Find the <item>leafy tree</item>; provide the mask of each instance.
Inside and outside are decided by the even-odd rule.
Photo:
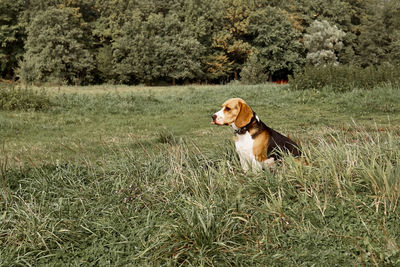
[[[94,1],[90,0],[63,0],[63,6],[74,8],[78,8],[83,20],[88,23],[90,23],[96,20],[100,17],[99,7],[95,5]]]
[[[326,20],[333,24],[342,26],[340,27],[347,30],[351,23],[351,18],[353,11],[349,2],[353,0],[292,0],[288,0],[283,8],[290,14],[290,17],[294,18],[301,27],[295,27],[304,31],[316,20],[323,21],[321,20]],[[355,1],[359,2],[359,0],[354,0]]]
[[[314,64],[338,63],[365,66],[386,63],[399,64],[400,46],[400,5],[398,0],[289,0],[285,1],[271,0],[147,0],[22,0],[4,1],[0,2],[0,76],[12,79],[19,61],[23,58],[20,65],[20,77],[29,82],[53,81],[71,83],[107,82],[130,83],[143,82],[149,84],[160,82],[178,82],[201,80],[220,82],[240,78],[244,80],[268,74],[268,79],[281,79],[302,67],[306,59],[304,44],[309,48],[308,61]],[[326,37],[311,32],[314,21],[326,21],[325,29],[318,32]]]
[[[279,78],[287,78],[288,73],[289,74],[304,65],[304,60],[303,58],[304,48],[300,41],[300,35],[293,27],[283,11],[277,8],[271,7],[265,7],[267,8],[260,9],[252,13],[249,19],[249,25],[248,29],[252,46],[256,49],[256,53],[258,60],[264,67],[269,76],[269,80],[272,80],[274,75],[276,76],[281,74],[286,77],[276,77]]]
[[[14,79],[14,70],[17,66],[19,59],[22,58],[24,51],[24,41],[25,35],[23,26],[19,23],[18,14],[23,10],[24,6],[22,1],[16,0],[18,1],[0,1],[0,77],[4,77],[10,79]]]
[[[204,46],[212,50],[213,37],[215,32],[219,32],[223,29],[225,21],[223,11],[225,7],[224,3],[220,0],[185,0],[184,5],[180,11],[181,17],[182,15],[181,21],[184,21],[184,27],[185,31],[190,32],[194,38],[195,38]]]
[[[358,62],[362,67],[366,67],[370,65],[378,65],[387,60],[387,56],[389,49],[390,41],[388,36],[384,29],[385,29],[384,25],[381,20],[375,17],[374,18],[366,22],[363,30],[360,35],[359,39],[358,52]]]
[[[388,61],[396,65],[400,65],[400,2],[397,0],[388,0],[385,4],[382,14],[382,20],[385,25],[386,31],[388,35],[390,43],[388,49],[389,53],[388,54]]]
[[[161,73],[160,66],[157,61],[159,60],[155,52],[160,44],[159,31],[160,25],[157,24],[162,21],[162,15],[151,15],[144,20],[142,18],[142,14],[138,9],[133,15],[130,21],[126,22],[122,28],[122,32],[121,36],[117,37],[112,44],[114,60],[115,70],[118,78],[118,82],[127,83],[142,82],[150,84],[152,80],[160,77]]]
[[[248,59],[244,65],[240,73],[241,81],[242,83],[249,84],[253,84],[264,83],[268,80],[268,76],[266,72],[265,74],[265,69],[263,63],[262,65],[258,58],[257,54],[252,54]]]
[[[393,39],[390,46],[390,55],[389,61],[394,64],[400,66],[400,31],[398,31],[393,35]]]
[[[210,0],[186,0],[181,12],[182,16],[181,20],[184,21],[184,25],[183,29],[187,35],[199,42],[201,47],[201,52],[196,59],[196,62],[201,64],[201,70],[197,74],[195,79],[204,79],[208,81],[214,81],[219,82],[222,80],[227,80],[229,76],[233,73],[232,61],[228,57],[225,52],[213,45],[216,33],[222,32],[225,25],[224,11],[226,6],[221,0],[216,1]]]
[[[391,40],[387,25],[385,25],[383,18],[384,3],[376,0],[371,0],[368,4],[364,15],[361,19],[359,30],[358,42],[356,48],[356,64],[365,67],[372,65],[378,65],[388,60],[389,47]]]
[[[229,75],[233,74],[233,79],[238,79],[238,74],[240,71],[241,67],[246,60],[248,56],[252,51],[252,47],[247,41],[249,18],[253,7],[248,1],[242,0],[227,0],[225,3],[224,24],[223,28],[213,36],[213,42],[212,46],[217,52],[216,54],[208,58],[220,60],[221,56],[215,56],[222,52],[228,60],[226,66],[222,66],[221,71],[216,71],[213,73],[225,73]],[[208,62],[209,65],[219,66],[217,65],[223,62],[223,60],[218,62]]]
[[[172,79],[174,85],[176,80],[182,80],[198,78],[202,77],[201,63],[200,59],[203,53],[204,49],[203,45],[200,43],[190,31],[186,30],[186,24],[183,17],[180,17],[180,13],[175,10],[171,10],[169,14],[164,17],[164,25],[162,35],[162,47],[160,47],[159,55],[161,59],[163,76],[168,79]]]
[[[362,65],[362,63],[364,55],[361,56],[362,50],[364,49],[363,38],[364,33],[369,30],[365,26],[365,22],[371,21],[375,15],[377,9],[379,9],[377,0],[343,0],[348,4],[349,8],[347,13],[350,14],[350,21],[348,25],[335,24],[340,26],[340,28],[346,32],[346,36],[343,39],[344,48],[338,53],[338,61],[342,64],[350,64],[358,66]]]
[[[96,56],[97,75],[101,82],[115,82],[115,76],[113,63],[113,59],[114,59],[111,45],[108,45],[104,44],[103,46],[99,47],[97,51]]]
[[[127,74],[121,73],[122,69],[120,64],[118,64],[121,60],[115,58],[115,55],[122,56],[120,50],[114,55],[115,50],[113,44],[115,40],[123,38],[125,32],[122,27],[135,16],[135,13],[138,9],[138,4],[136,0],[96,0],[91,8],[97,11],[97,16],[95,20],[90,23],[92,30],[93,39],[95,43],[92,49],[95,55],[97,64],[96,65],[95,75],[99,82],[107,82],[116,83],[127,82],[127,79],[121,77],[125,77],[129,76],[129,70],[127,69]]]
[[[331,64],[336,65],[338,64],[338,60],[337,56],[340,51],[343,47],[343,43],[342,41],[345,35],[343,31],[332,25],[326,20],[320,21],[317,20],[313,22],[308,30],[309,33],[304,35],[304,42],[305,46],[308,51],[306,58],[309,64],[317,66],[323,66]]]
[[[188,80],[202,77],[201,63],[199,59],[203,48],[199,42],[195,39],[190,37],[180,36],[174,36],[172,37],[164,37],[162,44],[159,51],[161,59],[162,65],[162,72],[165,77],[172,79],[172,83],[175,84],[176,80]]]
[[[125,34],[115,40],[113,45],[115,58],[117,64],[116,69],[121,81],[130,82],[143,82],[148,84],[153,81],[162,80],[173,81],[198,78],[202,74],[200,59],[204,47],[184,28],[184,24],[175,13],[164,15],[160,13],[156,14],[152,13],[144,20],[142,18],[143,13],[137,11],[131,21],[126,24],[123,28]]]
[[[397,0],[389,0],[384,2],[384,4],[382,12],[382,18],[381,18],[385,26],[386,30],[389,34],[400,30],[400,2]]]
[[[336,25],[347,34],[343,37],[343,49],[337,54],[338,62],[345,64],[354,63],[356,60],[359,42],[358,37],[360,34],[361,21],[369,16],[367,13],[370,2],[375,0],[322,0],[288,0],[285,9],[289,12],[290,16],[288,16],[296,21],[293,24],[296,29],[300,30],[304,35],[306,31],[315,20],[323,21],[324,20],[328,21],[331,25]]]
[[[96,0],[93,8],[99,12],[98,17],[93,23],[93,35],[101,42],[110,45],[111,41],[115,38],[123,34],[122,29],[123,25],[130,20],[133,14],[138,7],[137,1],[128,0]]]
[[[27,28],[28,38],[25,46],[26,50],[24,58],[21,64],[20,77],[26,82],[47,82],[77,84],[86,83],[90,82],[94,63],[93,57],[85,45],[87,37],[82,29],[85,25],[77,9],[64,7],[62,8],[51,7],[43,11],[38,12]]]
[[[218,52],[220,53],[215,53],[207,56],[206,62],[207,66],[207,77],[212,80],[226,81],[233,71],[233,66],[232,68],[233,62],[222,52]]]

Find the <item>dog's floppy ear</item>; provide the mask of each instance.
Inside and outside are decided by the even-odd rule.
[[[238,102],[238,103],[240,110],[238,115],[234,123],[235,123],[236,127],[241,128],[247,125],[251,120],[253,116],[253,112],[249,106],[241,99]]]

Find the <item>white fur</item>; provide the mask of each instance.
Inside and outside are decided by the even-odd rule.
[[[241,165],[243,170],[247,172],[250,168],[255,171],[259,171],[266,167],[268,168],[273,166],[274,162],[274,158],[269,158],[262,162],[256,161],[253,151],[253,145],[254,141],[251,136],[249,132],[244,133],[246,134],[241,135],[237,135],[237,140],[236,138],[235,144],[236,150],[239,156]],[[231,124],[234,129],[238,129],[235,124]]]
[[[216,122],[216,123],[221,124],[223,124],[224,120],[224,111],[223,113],[224,108],[221,109],[221,110],[215,113],[216,117],[217,115]]]
[[[242,168],[246,171],[249,169],[249,165],[252,166],[256,160],[255,159],[252,149],[254,141],[251,137],[248,131],[246,134],[242,135],[237,135],[237,139],[235,143],[236,150],[239,156]]]
[[[263,163],[265,167],[270,168],[274,166],[274,163],[275,161],[273,157],[269,158],[262,162]]]

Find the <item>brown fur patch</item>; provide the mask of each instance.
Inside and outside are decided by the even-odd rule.
[[[253,116],[253,112],[249,106],[241,99],[239,101],[238,99],[238,104],[240,107],[240,111],[235,121],[235,125],[239,128],[246,126],[251,120]]]
[[[267,150],[269,138],[269,135],[267,131],[262,131],[262,132],[258,134],[256,138],[254,139],[253,148],[253,153],[257,161],[261,162],[267,159]]]
[[[222,106],[224,115],[224,122],[222,122],[226,125],[229,125],[233,123],[236,119],[240,111],[240,108],[238,104],[238,99],[236,98],[231,98],[233,99],[228,99],[228,100],[224,102]]]

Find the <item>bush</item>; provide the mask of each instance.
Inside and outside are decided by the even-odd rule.
[[[325,67],[307,67],[300,72],[295,73],[293,77],[290,77],[289,82],[292,89],[302,90],[309,89],[315,89],[319,90],[323,88],[328,87],[336,91],[347,91],[355,88],[370,89],[382,83],[400,83],[400,69],[392,65],[384,65],[376,67],[360,68],[362,67],[351,66],[347,65],[335,66],[330,65]]]
[[[268,78],[268,74],[265,71],[264,65],[260,63],[256,55],[251,55],[245,64],[241,72],[240,71],[241,82],[245,84],[256,84],[263,83],[267,82]]]
[[[0,110],[19,110],[32,111],[47,110],[51,105],[49,96],[47,94],[44,90],[40,91],[36,91],[32,89],[25,89],[12,87],[0,86]]]

